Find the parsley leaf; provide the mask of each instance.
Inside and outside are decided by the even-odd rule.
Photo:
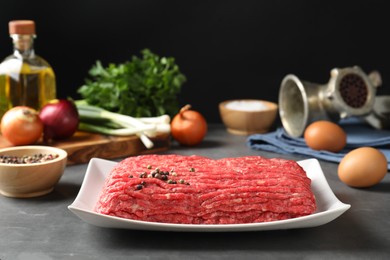
[[[111,63],[105,68],[99,60],[89,71],[89,78],[85,79],[85,84],[78,89],[78,93],[86,100],[88,104],[97,106],[105,109],[109,111],[136,117],[147,117],[158,116],[166,114],[173,116],[179,111],[177,96],[187,78],[181,72],[173,57],[160,57],[152,52],[148,49],[141,50],[142,58],[133,55],[132,60],[118,64]]]

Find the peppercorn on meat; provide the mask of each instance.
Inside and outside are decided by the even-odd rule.
[[[116,165],[107,178],[95,210],[99,213],[130,219],[154,222],[186,224],[233,224],[266,222],[293,218],[308,215],[314,213],[316,209],[315,197],[311,190],[311,180],[307,177],[305,172],[295,161],[282,159],[269,159],[258,156],[250,156],[234,158],[226,158],[216,160],[199,156],[161,155],[141,155],[125,159]]]

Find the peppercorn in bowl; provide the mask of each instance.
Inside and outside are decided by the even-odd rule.
[[[35,197],[44,195],[50,193],[61,178],[67,163],[67,152],[64,150],[59,148],[47,146],[33,145],[27,146],[19,146],[1,149],[0,150],[0,194],[8,197],[23,198]]]

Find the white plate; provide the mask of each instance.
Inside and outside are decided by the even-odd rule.
[[[98,200],[106,176],[117,163],[116,162],[95,158],[90,160],[82,185],[75,201],[67,208],[72,212],[87,223],[101,227],[144,230],[167,231],[217,232],[246,231],[276,230],[282,229],[305,228],[319,226],[334,220],[350,208],[350,204],[345,204],[339,201],[334,194],[328,184],[317,159],[311,159],[303,160],[298,162],[305,170],[308,176],[312,181],[312,189],[316,197],[318,210],[314,213],[307,216],[292,219],[270,222],[243,224],[224,224],[216,225],[180,224],[158,223],[133,220],[100,214],[93,211],[94,207]]]

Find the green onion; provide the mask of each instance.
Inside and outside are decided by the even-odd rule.
[[[80,121],[78,129],[80,130],[99,133],[107,135],[123,136],[138,135],[143,143],[148,149],[154,146],[149,137],[156,136],[157,132],[170,132],[170,117],[166,115],[155,117],[151,117],[137,118],[117,113],[111,112],[96,106],[90,105],[84,100],[79,100],[74,102],[78,110]]]
[[[142,132],[142,130],[139,130],[135,128],[125,128],[113,129],[103,126],[99,126],[97,125],[80,122],[79,125],[79,130],[81,130],[91,132],[101,133],[107,135],[124,136],[128,136],[136,134]]]

